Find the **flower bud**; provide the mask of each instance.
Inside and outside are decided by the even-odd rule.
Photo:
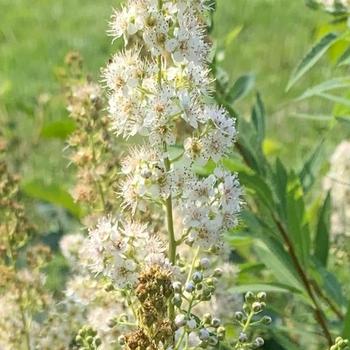
[[[252,305],[252,310],[253,308],[254,313],[258,313],[262,311],[263,310],[263,306],[262,304],[258,302],[254,302]]]
[[[226,330],[225,327],[221,326],[217,329],[217,334],[219,338],[219,340],[223,340],[224,339],[226,334]]]
[[[265,302],[267,297],[267,296],[265,292],[261,292],[257,294],[257,299],[261,302]]]
[[[198,335],[200,340],[206,340],[208,339],[210,335],[209,331],[205,328],[201,328],[203,329],[200,329]]]
[[[210,266],[210,260],[207,258],[202,258],[200,261],[200,266],[203,270],[207,270]]]
[[[180,307],[182,303],[182,298],[180,294],[175,294],[173,298],[172,299],[172,304],[178,307]]]
[[[185,316],[180,314],[181,315],[177,315],[175,319],[175,325],[179,328],[183,327],[186,323],[186,319]]]
[[[238,321],[242,321],[244,317],[244,314],[241,312],[239,311],[235,313],[235,319]]]
[[[264,341],[263,338],[259,337],[257,338],[256,338],[253,344],[254,348],[259,348],[263,346],[264,345]]]
[[[196,287],[194,283],[192,282],[190,282],[186,284],[185,288],[186,292],[191,293],[195,290]]]
[[[254,293],[250,292],[247,292],[245,296],[245,301],[248,303],[253,303],[255,301],[255,297]]]
[[[198,272],[193,273],[192,278],[193,282],[197,284],[201,282],[202,282],[203,278],[203,274],[201,272],[197,271]]]
[[[264,316],[262,319],[262,323],[266,325],[268,325],[272,323],[272,318],[268,316]]]
[[[211,321],[211,325],[215,328],[218,328],[221,324],[221,320],[217,318],[213,318],[212,323]]]
[[[195,319],[193,318],[187,321],[187,325],[189,329],[193,329],[197,327],[197,323]]]
[[[246,343],[248,341],[248,337],[246,333],[241,332],[239,336],[239,339],[238,339],[240,343]]]

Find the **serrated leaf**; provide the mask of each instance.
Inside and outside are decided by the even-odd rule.
[[[326,198],[322,207],[319,214],[319,218],[317,226],[314,244],[314,254],[316,259],[325,267],[327,266],[330,243],[329,235],[330,227],[331,202],[331,198],[329,192]]]
[[[46,185],[43,181],[39,180],[32,180],[34,181],[27,182],[22,185],[22,189],[24,193],[30,197],[56,205],[61,207],[67,210],[73,215],[78,218],[81,216],[81,212],[80,208],[74,201],[71,195],[58,184],[52,184]]]
[[[226,100],[231,104],[232,104],[236,101],[246,96],[253,88],[255,84],[256,79],[254,74],[249,74],[239,77],[227,93]]]
[[[304,75],[318,62],[327,51],[338,39],[338,35],[334,33],[329,33],[323,37],[315,44],[298,65],[293,72],[288,83],[287,87],[287,91]]]

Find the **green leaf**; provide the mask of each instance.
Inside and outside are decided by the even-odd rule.
[[[342,97],[330,94],[324,93],[319,93],[318,96],[330,101],[334,102],[341,105],[348,107],[350,107],[350,99],[345,97]]]
[[[265,138],[265,108],[263,102],[259,93],[258,92],[256,99],[256,103],[253,109],[252,114],[252,120],[256,130],[259,142],[261,144],[261,148],[263,142]]]
[[[24,193],[30,197],[50,203],[61,207],[67,210],[73,215],[78,218],[80,218],[81,214],[80,208],[74,201],[70,194],[66,191],[58,184],[54,184],[46,185],[43,181],[39,180],[33,180],[22,185],[22,189]]]
[[[257,196],[258,196],[261,202],[265,204],[268,208],[272,208],[273,206],[273,197],[270,188],[263,178],[256,174],[254,174],[240,173],[240,181],[245,187],[251,191]]]
[[[75,124],[73,120],[67,118],[61,120],[52,122],[45,124],[41,132],[41,137],[46,139],[51,138],[66,139],[75,129]]]
[[[331,198],[329,193],[328,193],[319,214],[319,218],[317,226],[314,244],[314,254],[316,258],[325,268],[327,266],[330,243],[329,235],[330,227],[331,202]]]
[[[232,43],[238,36],[241,32],[243,28],[243,26],[241,25],[239,26],[237,26],[230,31],[227,35],[225,39],[225,47],[227,47],[231,45]]]
[[[323,147],[324,141],[323,139],[316,147],[308,159],[307,159],[299,173],[299,177],[305,193],[307,193],[311,188],[317,178],[317,168],[321,159],[321,155]]]
[[[319,94],[338,89],[343,89],[350,88],[350,77],[337,77],[339,78],[332,79],[312,87],[306,90],[306,91],[297,99],[300,100],[308,98],[315,96],[319,96]]]
[[[246,173],[251,175],[255,173],[247,166],[240,161],[236,159],[228,158],[224,158],[222,162],[225,167],[225,168],[234,173],[236,172],[239,173]]]
[[[304,195],[302,187],[299,179],[293,172],[290,176],[287,187],[287,231],[293,243],[294,248],[298,256],[302,261],[304,266],[306,266],[309,260],[310,248],[310,232],[308,227],[308,223],[306,219],[304,200]]]
[[[270,269],[275,276],[278,281],[282,284],[299,291],[303,291],[304,289],[299,280],[296,276],[295,270],[292,264],[291,260],[289,256],[285,251],[283,247],[277,240],[269,239],[270,240],[259,241],[256,243],[255,247],[257,254],[262,262]]]
[[[278,203],[277,209],[281,216],[281,217],[286,218],[286,213],[287,207],[286,203],[287,199],[287,192],[288,174],[286,169],[280,159],[277,159],[276,161],[274,179],[274,184],[275,194],[277,195]]]
[[[337,63],[338,66],[349,65],[350,63],[350,47],[348,47],[341,56],[338,60]]]
[[[342,335],[345,339],[350,339],[350,301],[347,308],[346,316],[345,316],[343,328]]]
[[[227,101],[231,104],[232,104],[236,101],[246,96],[253,88],[255,84],[256,79],[254,74],[248,74],[242,76],[238,78],[231,88],[229,90],[226,97]]]
[[[329,33],[323,37],[315,44],[298,65],[292,74],[288,83],[287,87],[287,91],[305,74],[316,64],[332,45],[334,43],[338,40],[338,35],[334,33]]]

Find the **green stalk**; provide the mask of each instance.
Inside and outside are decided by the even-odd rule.
[[[168,253],[168,257],[170,262],[175,266],[176,260],[176,247],[177,245],[175,237],[173,215],[173,210],[172,197],[170,193],[165,203],[167,222],[167,227],[169,240]],[[162,58],[159,54],[158,61],[158,65],[159,69],[158,76],[158,84],[160,88],[162,85]],[[173,321],[175,317],[174,305],[170,302],[168,311],[169,315],[169,319]],[[169,172],[171,169],[171,163],[167,154],[164,159],[164,163],[166,171]],[[162,0],[158,0],[158,7],[161,11],[163,3]],[[164,143],[164,152],[166,155],[168,150],[166,143]]]

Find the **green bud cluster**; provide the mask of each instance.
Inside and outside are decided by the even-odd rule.
[[[96,331],[89,326],[83,326],[79,331],[77,336],[75,340],[79,350],[95,350],[99,348],[101,344],[101,340],[98,335]]]
[[[264,344],[263,338],[259,337],[252,340],[249,334],[250,332],[250,328],[261,324],[265,325],[269,325],[272,321],[271,317],[267,316],[258,316],[266,309],[266,302],[267,296],[265,292],[255,293],[247,292],[244,299],[245,301],[243,305],[243,311],[239,311],[235,313],[235,319],[238,324],[242,327],[242,331],[240,333],[236,344],[235,349],[240,350],[246,350],[257,349],[261,348]]]
[[[349,340],[346,340],[340,337],[337,337],[334,345],[332,346],[331,346],[330,350],[350,350],[350,344]]]

